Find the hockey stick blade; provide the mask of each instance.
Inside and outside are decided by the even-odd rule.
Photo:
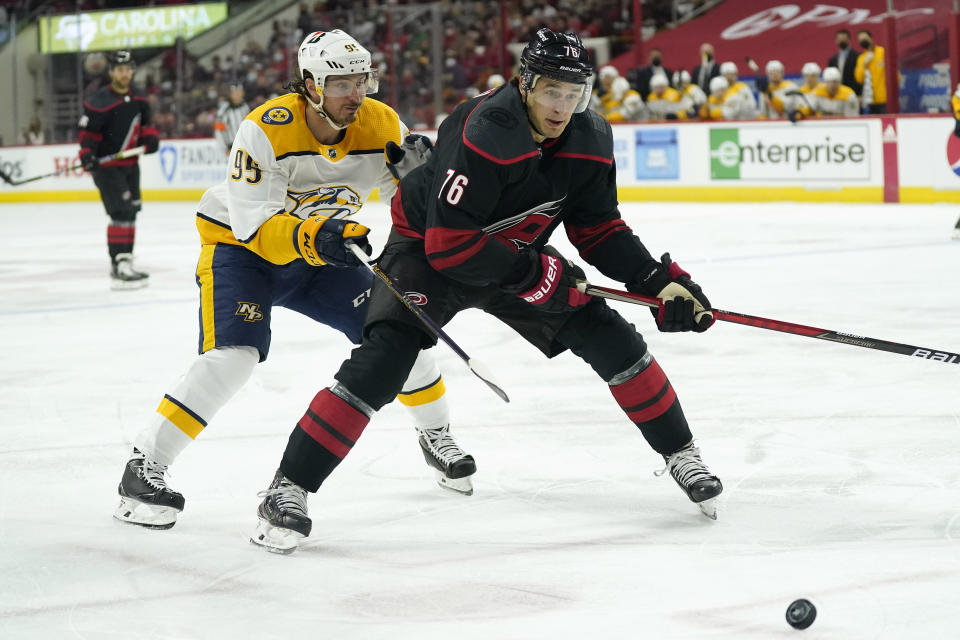
[[[348,240],[344,244],[357,258],[360,262],[387,286],[390,290],[421,322],[426,329],[450,348],[467,366],[474,375],[482,381],[503,401],[509,403],[509,398],[502,387],[498,385],[487,367],[471,357],[432,319],[408,296],[397,288],[387,274],[369,260],[369,256],[354,242]]]
[[[819,328],[713,308],[712,313],[717,320],[803,336],[816,339],[866,348],[952,364],[960,364],[960,354],[936,349],[920,347]],[[659,300],[653,297],[592,285],[585,281],[578,281],[577,287],[582,293],[603,298],[654,308],[659,308]]]

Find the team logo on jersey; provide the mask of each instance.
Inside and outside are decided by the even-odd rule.
[[[428,303],[428,299],[426,295],[418,292],[411,292],[409,291],[404,293],[405,298],[410,302],[417,306],[424,306]]]
[[[957,137],[951,132],[947,137],[946,153],[947,161],[951,169],[956,175],[960,176],[960,138]]]
[[[332,217],[339,217],[351,215],[357,212],[362,204],[359,194],[347,185],[336,185],[334,186],[325,186],[304,192],[287,191],[286,202],[286,211],[302,217],[318,212],[324,215]]]
[[[263,319],[265,315],[261,312],[259,303],[243,302],[238,302],[238,307],[235,313],[235,315],[243,317],[245,322],[255,322]]]
[[[332,159],[336,158],[337,156],[337,150],[334,148],[329,148],[327,151],[327,155]]]
[[[525,211],[485,227],[483,231],[514,243],[518,250],[522,250],[534,242],[541,233],[551,225],[558,214],[566,197],[565,194],[562,198],[537,205]]]
[[[262,122],[266,124],[285,124],[291,121],[293,116],[290,110],[284,107],[274,107],[264,112],[261,118]]]

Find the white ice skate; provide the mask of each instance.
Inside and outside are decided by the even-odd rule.
[[[425,428],[417,427],[418,439],[426,462],[433,468],[437,482],[443,488],[468,496],[473,494],[471,477],[476,471],[476,465],[473,457],[461,450],[449,432],[449,424],[436,428]]]
[[[712,520],[717,520],[717,509],[716,500],[723,490],[722,484],[718,478],[710,472],[706,465],[702,462],[699,449],[692,442],[668,456],[664,456],[666,466],[654,474],[660,476],[669,471],[674,480],[693,502],[697,504],[703,514]]]

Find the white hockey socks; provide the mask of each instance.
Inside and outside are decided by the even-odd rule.
[[[449,408],[445,395],[445,387],[440,372],[431,351],[422,349],[400,393],[397,397],[400,403],[407,407],[413,419],[415,426],[421,429],[438,428],[450,424],[450,415]]]
[[[158,408],[155,423],[139,432],[133,445],[151,459],[164,465],[171,465],[175,459],[199,434],[213,417],[235,394],[246,383],[259,359],[259,352],[255,347],[240,346],[215,348],[199,356],[171,392],[165,395]]]

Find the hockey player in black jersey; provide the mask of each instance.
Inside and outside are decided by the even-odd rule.
[[[656,261],[622,219],[618,211],[611,125],[587,108],[594,71],[579,37],[540,29],[522,53],[519,77],[499,88],[460,105],[441,125],[431,160],[405,177],[392,201],[393,228],[379,265],[402,290],[418,292],[422,310],[442,326],[464,308],[479,308],[501,320],[550,358],[568,349],[587,362],[608,386],[615,400],[657,453],[678,485],[711,519],[716,517],[715,501],[723,486],[702,461],[673,387],[633,326],[601,300],[584,295],[575,286],[585,273],[546,243],[560,224],[583,259],[632,291],[658,297],[662,301],[654,316],[660,331],[706,331],[714,321],[709,302],[699,286],[666,254]],[[372,415],[396,396],[421,347],[436,341],[387,288],[375,280],[361,346],[341,366],[332,385],[316,394],[301,424],[323,424],[323,431],[294,427],[277,473],[290,493],[268,492],[259,509],[260,525],[252,541],[275,551],[291,551],[312,526],[305,509],[304,491],[316,492],[364,430]]]
[[[148,283],[148,275],[134,268],[132,255],[134,243],[136,217],[141,208],[140,175],[137,156],[99,165],[98,158],[143,145],[147,154],[156,152],[159,146],[158,132],[151,122],[151,111],[145,93],[132,86],[134,62],[130,51],[120,50],[108,55],[110,84],[97,90],[84,103],[84,114],[79,123],[80,159],[85,169],[91,173],[110,220],[107,230],[108,251],[111,261],[111,274],[113,289],[141,288]]]

